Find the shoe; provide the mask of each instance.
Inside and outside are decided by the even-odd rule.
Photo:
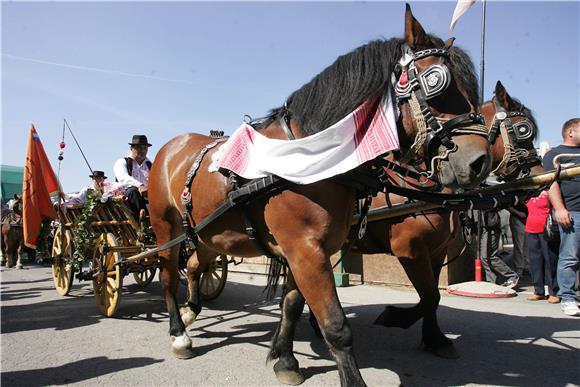
[[[561,300],[560,297],[552,295],[551,294],[548,298],[548,302],[552,304],[556,304],[560,303]]]
[[[534,293],[529,297],[526,299],[530,301],[534,301],[545,300],[546,298],[546,296]]]
[[[580,310],[577,305],[575,301],[562,301],[561,304],[561,308],[564,314],[571,316],[580,316]]]
[[[516,275],[516,276],[508,278],[504,284],[501,285],[503,286],[512,289],[516,287],[518,284],[519,280],[519,276]]]

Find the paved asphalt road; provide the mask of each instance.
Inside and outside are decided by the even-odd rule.
[[[269,342],[279,315],[277,302],[261,303],[264,277],[232,273],[222,296],[208,305],[189,332],[193,339],[196,357],[189,360],[177,360],[170,353],[167,316],[157,280],[143,290],[127,277],[117,318],[104,318],[99,315],[93,298],[91,284],[87,282],[75,283],[70,296],[62,298],[53,291],[50,267],[30,266],[22,270],[1,268],[1,383],[3,387],[61,385],[104,386],[189,386],[193,385],[226,386],[238,385],[251,386],[278,385],[270,364],[265,363]],[[354,329],[356,353],[363,377],[369,386],[446,386],[469,385],[536,386],[568,386],[580,384],[580,318],[563,316],[558,305],[526,301],[526,292],[512,299],[479,299],[443,295],[439,316],[440,324],[448,336],[453,339],[461,356],[459,360],[447,360],[434,357],[420,349],[420,325],[406,330],[375,326],[371,324],[387,303],[402,305],[417,302],[415,292],[365,285],[339,289],[340,297]],[[298,329],[295,350],[308,386],[339,385],[338,374],[324,343],[315,337],[304,315]]]

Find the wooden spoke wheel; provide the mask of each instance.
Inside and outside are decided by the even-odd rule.
[[[138,285],[142,286],[142,287],[146,286],[152,282],[157,269],[155,268],[157,267],[152,267],[152,268],[144,270],[143,272],[139,272],[133,273],[134,278]]]
[[[228,257],[225,255],[220,255],[208,264],[208,268],[206,270],[201,276],[199,289],[202,300],[208,301],[217,298],[222,292],[226,283],[228,271]]]
[[[122,290],[122,285],[123,273],[120,265],[115,264],[121,261],[121,256],[119,252],[110,251],[109,248],[118,246],[117,240],[113,234],[107,233],[100,236],[97,241],[92,260],[93,278],[93,286],[96,303],[102,314],[107,317],[111,317],[115,312],[119,303]]]
[[[52,275],[55,288],[58,294],[65,296],[70,292],[73,280],[73,272],[71,268],[67,269],[67,265],[72,256],[73,251],[71,231],[65,231],[63,236],[63,228],[58,228],[55,234],[52,246],[51,255],[53,257],[52,264]]]

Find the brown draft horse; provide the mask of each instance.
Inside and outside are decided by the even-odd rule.
[[[352,333],[337,296],[329,256],[340,248],[348,233],[355,203],[355,189],[332,181],[322,181],[307,185],[294,185],[273,196],[253,201],[247,207],[260,239],[271,254],[285,258],[296,282],[318,321],[325,340],[337,363],[341,384],[345,386],[365,385],[354,357]],[[445,47],[436,44],[424,31],[407,6],[405,17],[405,38],[372,42],[342,57],[307,84],[292,94],[284,108],[275,109],[260,129],[262,134],[271,138],[286,138],[278,120],[291,111],[290,129],[296,138],[305,137],[331,125],[345,116],[367,99],[378,96],[388,89],[394,67],[401,57],[405,43],[413,53],[424,53],[414,59],[414,65],[420,72],[436,65],[446,65],[450,71],[450,83],[442,94],[428,101],[431,114],[438,119],[449,120],[472,111],[477,102],[466,97],[465,76],[474,76],[472,68],[464,69],[464,59],[454,60],[457,51],[450,40]],[[151,171],[149,189],[150,216],[159,246],[185,233],[182,219],[183,206],[180,201],[188,171],[199,153],[213,139],[199,134],[186,134],[174,138],[159,150]],[[249,258],[263,253],[248,236],[242,212],[236,207],[226,212],[199,232],[196,250],[188,262],[188,273],[192,280],[186,314],[196,316],[201,308],[198,291],[200,275],[211,260],[220,253]],[[461,186],[469,187],[479,183],[486,176],[489,166],[489,147],[485,138],[475,135],[454,137],[455,149],[449,156],[449,163],[440,167],[439,178]],[[179,358],[193,358],[192,342],[186,331],[176,297],[179,284],[178,263],[180,246],[176,246],[159,254],[161,262],[161,281],[168,311],[173,354]],[[216,149],[208,151],[191,186],[193,208],[189,214],[194,224],[199,224],[226,200],[232,188],[226,177],[219,173],[209,173],[210,155]],[[275,345],[271,353],[280,358],[274,367],[278,380],[293,384],[302,380],[293,354]],[[397,126],[402,149],[409,149],[417,132],[417,121],[406,101],[398,104],[401,114]],[[443,59],[436,54],[448,49],[452,57]]]
[[[390,306],[377,319],[377,324],[407,328],[423,317],[422,335],[425,349],[441,357],[454,358],[458,356],[451,340],[444,335],[438,325],[436,314],[440,299],[438,284],[440,272],[453,240],[449,237],[451,228],[458,229],[459,225],[457,215],[443,212],[407,218],[403,222],[391,225],[390,234],[392,236],[390,241],[392,252],[396,255],[420,297],[420,303],[407,309]],[[489,127],[501,121],[496,116],[499,106],[504,109],[513,125],[517,127],[512,136],[503,129],[492,142],[492,166],[494,175],[501,176],[507,181],[532,173],[537,174],[545,171],[537,160],[533,141],[537,133],[537,125],[530,111],[521,103],[509,95],[503,85],[497,81],[494,98],[479,107]],[[520,165],[515,157],[519,153],[526,161]],[[373,230],[373,233],[389,231],[384,229]],[[528,125],[518,126],[524,123]]]
[[[454,240],[460,233],[450,231],[459,229],[457,213],[446,211],[437,211],[397,220],[387,220],[369,223],[364,237],[353,246],[352,251],[370,254],[377,253],[390,253],[397,257],[420,297],[420,302],[412,307],[406,308],[387,306],[385,310],[377,319],[375,323],[380,325],[409,328],[423,316],[422,341],[425,349],[440,357],[451,358],[459,357],[452,342],[443,334],[438,324],[436,313],[440,299],[438,284],[441,268]],[[541,164],[537,163],[525,172],[515,158],[516,152],[526,156],[532,163],[535,158],[535,150],[532,142],[537,133],[537,126],[531,112],[510,96],[499,80],[496,85],[494,98],[479,107],[489,128],[496,122],[497,105],[503,108],[515,126],[525,121],[529,125],[518,127],[525,129],[519,131],[520,141],[510,136],[504,129],[492,142],[492,166],[494,174],[510,180],[531,172],[535,174],[544,172]],[[373,200],[372,208],[387,206],[385,195],[379,195]],[[389,199],[392,204],[402,203],[407,199],[390,193]]]
[[[22,216],[22,200],[21,196],[15,194],[13,200],[12,208],[2,212],[1,219],[1,249],[2,257],[0,263],[0,265],[6,265],[8,268],[16,266],[16,268],[22,268],[21,257],[24,247],[23,239]]]

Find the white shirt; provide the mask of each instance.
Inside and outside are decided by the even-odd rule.
[[[127,163],[124,157],[115,162],[113,170],[116,178],[118,182],[122,184],[125,188],[132,187],[137,187],[144,185],[146,189],[148,185],[149,169],[147,165],[148,157],[140,164],[131,158],[129,161],[133,163],[132,168],[132,173],[130,176],[127,171]]]

